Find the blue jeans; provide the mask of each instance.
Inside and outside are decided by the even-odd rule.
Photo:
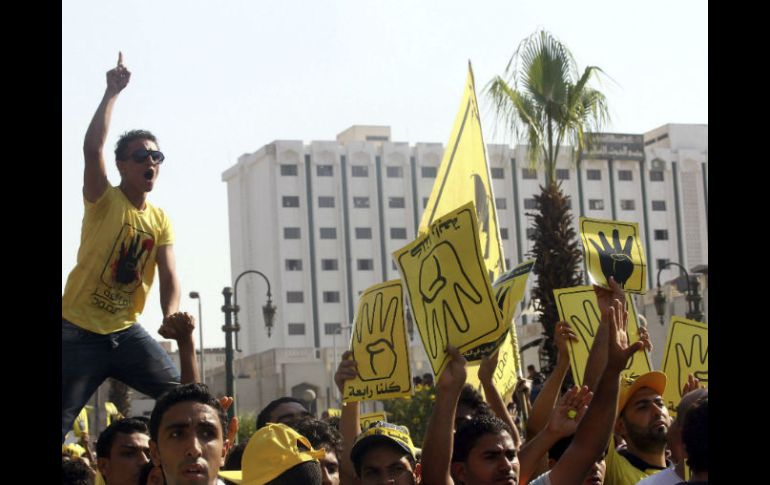
[[[62,319],[62,443],[66,434],[70,430],[77,415],[102,382],[109,377],[115,378],[142,393],[156,399],[165,392],[180,384],[180,375],[168,354],[140,325],[135,323],[127,329],[107,335],[93,333]]]

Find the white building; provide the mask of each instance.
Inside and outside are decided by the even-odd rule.
[[[267,274],[278,311],[271,339],[267,337],[261,310],[266,289],[263,279],[245,276],[238,286],[241,330],[239,338],[244,357],[274,349],[303,349],[304,362],[324,364],[323,349],[346,347],[348,338],[336,336],[340,326],[352,323],[358,294],[370,285],[400,277],[390,254],[414,239],[424,206],[431,191],[444,150],[441,143],[391,142],[389,126],[354,126],[340,134],[335,141],[276,140],[253,153],[244,155],[221,176],[228,189],[232,276],[252,268]],[[638,222],[646,240],[650,288],[654,287],[659,264],[675,260],[688,268],[708,262],[707,223],[708,125],[666,125],[642,135],[602,134],[600,145],[576,164],[570,164],[567,146],[561,152],[556,175],[571,198],[576,232],[579,216]],[[531,212],[545,174],[526,166],[526,146],[488,145],[488,155],[507,267],[524,260],[530,250]],[[325,397],[327,384],[308,374],[305,384],[317,386]],[[520,346],[527,343],[533,329],[520,330]],[[662,282],[679,275],[675,267],[662,273]],[[524,354],[525,363],[536,363],[530,350]],[[419,337],[416,333],[414,343],[419,347]]]

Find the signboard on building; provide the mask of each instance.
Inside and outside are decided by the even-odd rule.
[[[643,135],[607,133],[589,133],[588,135],[592,143],[591,147],[583,153],[581,158],[585,160],[590,159],[644,161],[644,144]]]

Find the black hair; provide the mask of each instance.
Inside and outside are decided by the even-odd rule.
[[[366,445],[365,449],[357,454],[354,461],[351,455],[351,461],[353,461],[355,472],[358,477],[361,477],[361,468],[366,454],[375,449],[382,447],[389,447],[401,454],[409,461],[413,472],[416,466],[416,459],[412,455],[390,439],[383,436],[381,439],[374,440],[370,443]]]
[[[315,461],[306,461],[287,470],[274,479],[264,485],[294,485],[298,484],[309,485],[322,485],[322,474],[319,462]]]
[[[158,146],[157,138],[150,131],[144,130],[132,130],[123,133],[116,144],[115,155],[116,160],[126,160],[130,154],[125,153],[130,143],[139,139],[152,141]]]
[[[300,434],[308,439],[314,449],[319,449],[323,448],[328,452],[335,452],[338,457],[342,457],[342,437],[339,431],[326,422],[315,418],[307,417],[291,426],[294,429]]]
[[[81,460],[67,460],[62,462],[62,485],[94,485],[94,473],[86,463]]]
[[[704,397],[691,407],[686,416],[684,422],[682,429],[682,438],[687,455],[687,464],[693,471],[698,472],[708,471],[708,397]]]
[[[256,428],[259,429],[265,426],[269,422],[269,418],[272,411],[280,405],[288,402],[292,402],[297,403],[301,405],[305,408],[305,403],[298,399],[291,397],[282,397],[272,401],[258,414],[256,422]]]
[[[339,431],[340,427],[340,420],[341,422],[340,416],[331,416],[325,419],[325,421],[333,428],[338,431]]]
[[[150,474],[155,466],[151,461],[143,465],[139,475],[138,485],[146,485]],[[161,474],[164,485],[165,483],[165,475]]]
[[[482,395],[470,384],[465,384],[462,388],[460,395],[458,399],[458,404],[462,404],[469,407],[475,411],[488,407]]]
[[[197,383],[190,383],[173,388],[161,396],[156,403],[151,413],[149,430],[151,439],[157,442],[160,425],[164,414],[171,407],[176,404],[190,401],[208,405],[214,409],[218,415],[222,429],[223,436],[227,429],[227,416],[218,400],[210,393],[208,388],[205,384]]]
[[[140,420],[133,418],[124,418],[113,422],[103,431],[100,434],[96,443],[96,452],[98,458],[110,458],[111,449],[117,433],[131,434],[138,433],[149,434],[147,424]]]
[[[463,462],[467,461],[470,451],[476,444],[480,437],[487,434],[500,434],[504,431],[513,436],[512,430],[507,425],[507,424],[497,417],[489,414],[480,414],[461,424],[455,433],[454,440],[454,447],[452,455],[452,462]]]

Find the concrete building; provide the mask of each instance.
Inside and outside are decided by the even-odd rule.
[[[332,402],[330,388],[328,349],[338,346],[338,355],[349,339],[338,336],[339,328],[353,322],[357,296],[370,285],[400,277],[390,254],[415,238],[421,214],[430,194],[443,153],[443,144],[392,142],[388,126],[354,126],[339,134],[335,141],[277,140],[241,158],[221,175],[228,191],[232,278],[251,268],[267,274],[278,310],[271,339],[267,337],[261,311],[265,289],[263,279],[244,277],[237,290],[240,295],[240,342],[246,367],[253,361],[262,379],[256,386],[254,404],[257,408],[281,393],[294,393],[298,386],[315,386],[317,398]],[[708,126],[667,124],[641,135],[601,134],[598,145],[575,164],[570,163],[568,147],[563,148],[557,164],[557,177],[571,200],[576,231],[579,216],[638,222],[645,239],[648,263],[648,287],[653,288],[659,265],[674,260],[688,267],[708,263],[707,222]],[[534,196],[545,181],[542,171],[531,169],[526,162],[526,146],[488,145],[488,156],[507,268],[525,259],[531,248],[532,218],[527,214],[535,208]],[[536,328],[519,328],[520,346],[539,336],[539,323]],[[415,331],[415,366],[425,367],[419,336]],[[663,282],[679,275],[675,267],[662,272]],[[524,352],[525,363],[536,363],[536,350]],[[523,326],[532,325],[532,317],[522,319]]]

